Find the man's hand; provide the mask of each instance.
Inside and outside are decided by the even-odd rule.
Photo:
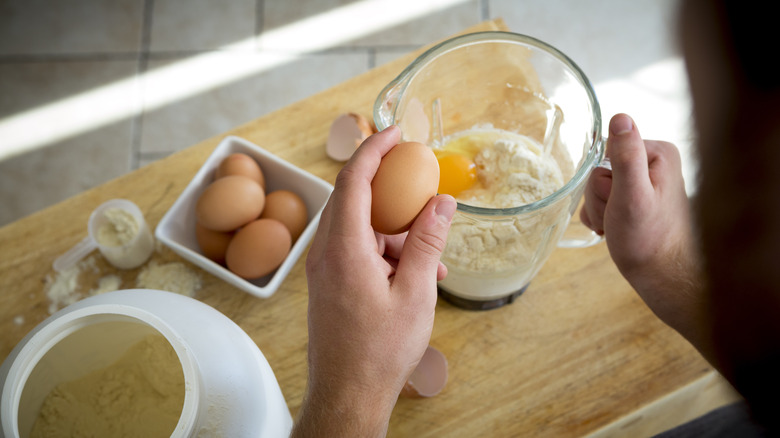
[[[684,336],[711,360],[711,348],[705,319],[706,311],[699,254],[691,223],[691,209],[683,181],[680,156],[675,146],[668,142],[643,140],[630,117],[620,113],[611,119],[607,150],[612,166],[612,172],[600,168],[594,169],[585,192],[585,205],[581,212],[581,221],[599,234],[604,234],[611,256],[622,274],[657,316]]]
[[[323,212],[319,227],[308,255],[306,266],[309,291],[309,379],[306,396],[294,429],[293,436],[380,436],[385,434],[392,409],[403,386],[421,358],[430,340],[437,297],[436,282],[447,274],[439,260],[445,245],[447,233],[457,204],[451,196],[442,195],[432,198],[405,235],[389,236],[375,233],[370,224],[371,192],[370,184],[382,158],[400,139],[399,128],[391,127],[367,139],[338,175],[332,195]]]

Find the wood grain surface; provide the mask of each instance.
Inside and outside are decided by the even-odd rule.
[[[657,432],[723,403],[720,399],[699,402],[695,391],[685,390],[703,379],[718,379],[711,367],[685,340],[653,316],[612,264],[604,243],[585,249],[557,249],[525,293],[512,305],[485,312],[466,311],[439,300],[431,344],[443,352],[449,361],[449,382],[441,394],[431,399],[399,399],[390,422],[389,437],[486,436],[577,436],[608,433],[611,425],[620,424],[620,434],[631,435],[638,425],[655,424],[641,433]],[[239,136],[332,183],[343,164],[326,158],[324,146],[332,120],[344,112],[358,112],[370,117],[374,98],[414,58],[414,53],[309,98],[210,139],[0,229],[0,359],[5,359],[21,338],[48,315],[49,301],[44,293],[45,279],[53,274],[52,261],[84,237],[90,211],[109,198],[128,198],[140,206],[153,229],[225,134]],[[195,297],[229,316],[256,342],[275,372],[292,415],[298,411],[306,382],[307,315],[307,287],[304,269],[305,253],[277,292],[269,299],[255,298],[198,269],[204,284]],[[123,288],[133,288],[137,270],[119,272],[98,260],[99,275],[118,274],[124,279]],[[682,415],[672,402],[677,394],[688,394],[689,405],[701,406]],[[504,29],[503,22],[495,19],[465,31]],[[160,250],[152,260],[181,260],[170,251]],[[653,419],[641,414],[652,404]],[[83,292],[95,284],[81,284]]]

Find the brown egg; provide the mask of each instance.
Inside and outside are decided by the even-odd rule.
[[[295,242],[306,227],[308,220],[307,208],[303,200],[296,194],[290,191],[284,190],[277,190],[267,194],[264,208],[260,218],[264,218],[275,219],[283,223],[291,233],[292,241]]]
[[[246,154],[240,153],[233,153],[222,160],[216,171],[215,179],[230,175],[241,175],[249,178],[255,181],[265,190],[265,179],[259,164],[253,158]]]
[[[195,233],[196,239],[203,255],[217,263],[224,264],[227,248],[234,234],[233,232],[224,232],[214,231],[204,227],[196,222],[195,227]]]
[[[371,184],[372,190],[371,224],[375,231],[385,234],[398,234],[407,230],[431,197],[436,195],[439,182],[439,168],[437,160],[431,148],[421,143],[413,142],[405,142],[395,146],[383,157]]]
[[[258,218],[264,206],[265,196],[263,189],[254,181],[246,177],[237,175],[230,175],[216,180],[207,187],[196,202],[196,218],[199,223],[208,229],[225,232],[232,231]]]
[[[277,220],[269,219],[259,219],[243,227],[235,234],[228,247],[226,255],[226,264],[229,270],[242,278],[251,279],[262,277],[272,272],[281,265],[291,249],[292,241],[290,233],[286,226]]]

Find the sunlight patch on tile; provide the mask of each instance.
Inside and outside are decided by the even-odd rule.
[[[303,53],[275,53],[259,52],[254,61],[227,68],[214,61],[215,52],[192,57],[169,66],[144,73],[143,78],[135,77],[122,80],[24,112],[0,120],[0,138],[4,139],[0,149],[0,161],[77,135],[132,116],[142,110],[153,110],[182,99],[284,64],[296,59]],[[277,49],[290,39],[300,40],[305,35],[318,35],[315,39],[310,38],[308,52],[318,51],[434,12],[467,0],[434,0],[427,2],[416,0],[362,0],[264,33],[260,38],[260,46]],[[140,86],[155,90],[154,100],[126,99],[128,90],[133,91],[133,96],[141,96],[144,91]],[[240,41],[220,48],[226,50],[245,46],[247,41]]]
[[[435,13],[461,3],[466,3],[470,0],[363,0],[309,17],[263,34],[259,37],[259,46],[264,49],[283,50],[295,50],[305,46],[310,51],[328,48],[350,41],[358,37],[375,33],[421,17]]]
[[[595,83],[594,88],[602,109],[603,135],[607,135],[608,124],[611,117],[618,113],[628,113],[635,121],[638,129],[644,139],[662,140],[674,143],[680,151],[687,193],[691,196],[696,190],[696,173],[698,167],[694,147],[694,135],[692,115],[692,105],[684,63],[681,57],[672,57],[649,64],[626,76]]]

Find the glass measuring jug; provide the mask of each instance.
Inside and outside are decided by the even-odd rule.
[[[379,94],[374,106],[374,121],[379,130],[394,124],[401,126],[404,141],[420,141],[436,150],[445,150],[455,139],[473,135],[498,139],[493,143],[524,143],[559,169],[558,183],[539,199],[524,202],[521,196],[513,201],[512,195],[520,195],[521,188],[511,186],[519,174],[494,171],[519,158],[515,156],[493,157],[495,169],[478,164],[479,180],[496,179],[492,184],[510,195],[499,205],[458,197],[458,205],[442,260],[448,269],[448,278],[438,283],[441,296],[458,306],[471,309],[491,309],[511,302],[524,291],[556,247],[585,247],[601,240],[579,223],[579,230],[569,223],[578,206],[587,180],[594,166],[603,165],[605,141],[602,137],[600,108],[589,80],[574,62],[557,49],[532,37],[506,32],[479,32],[456,37],[436,45],[414,61]],[[532,165],[526,173],[545,173]]]

